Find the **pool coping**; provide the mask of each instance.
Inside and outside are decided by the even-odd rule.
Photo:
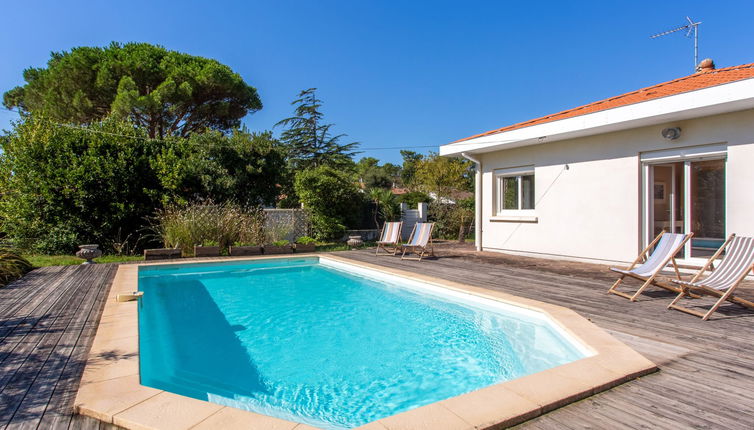
[[[182,262],[172,260],[120,265],[111,286],[74,403],[75,412],[126,428],[137,429],[213,429],[258,428],[286,430],[317,429],[311,426],[195,399],[141,385],[139,379],[138,332],[138,302],[116,302],[116,294],[138,290],[138,271],[141,266],[207,263],[214,262],[317,257],[388,273],[544,313],[566,332],[589,348],[594,355],[524,377],[493,385],[381,419],[358,428],[367,430],[428,429],[470,429],[501,428],[511,426],[657,370],[656,365],[574,311],[560,306],[519,297],[506,293],[350,259],[338,255],[309,254],[196,259]]]

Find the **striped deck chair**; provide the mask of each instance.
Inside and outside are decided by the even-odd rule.
[[[661,270],[671,262],[675,270],[677,279],[681,279],[680,273],[674,257],[693,235],[693,233],[685,234],[668,233],[663,230],[641,253],[628,269],[609,268],[620,275],[619,279],[609,288],[608,292],[635,301],[640,294],[650,285],[654,285],[676,293],[681,291],[680,287],[661,282],[656,279]],[[618,291],[617,288],[627,276],[643,281],[643,285],[632,295]],[[643,259],[644,261],[641,265],[637,266]],[[650,256],[649,251],[654,247]]]
[[[732,294],[749,273],[754,272],[754,237],[737,237],[733,233],[720,248],[690,281],[672,280],[681,286],[681,292],[668,307],[700,317],[704,320],[708,320],[711,315],[716,311],[723,302],[728,301],[750,308],[754,309],[754,302],[740,298]],[[705,313],[683,307],[677,304],[684,296],[692,296],[695,294],[715,296],[719,298],[715,304]],[[712,264],[719,256],[726,249],[726,254],[716,269]],[[708,269],[712,272],[703,279],[699,279]]]
[[[432,241],[432,231],[435,223],[416,223],[414,227],[407,243],[401,246],[403,253],[400,259],[415,260],[421,261],[422,258],[428,255],[434,256]],[[418,257],[406,257],[407,251],[409,255],[414,254],[418,255]]]
[[[377,247],[375,255],[396,255],[400,248],[402,225],[402,221],[398,222],[385,222],[381,233],[380,238],[377,242]],[[384,250],[384,253],[380,254],[380,249]]]

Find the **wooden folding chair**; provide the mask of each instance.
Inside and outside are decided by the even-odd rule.
[[[428,255],[434,256],[432,237],[432,231],[435,223],[417,223],[412,230],[411,234],[407,243],[401,246],[403,253],[401,257],[402,260],[414,260],[421,261],[422,258]],[[407,257],[406,255],[408,251],[409,255],[414,254],[418,255],[418,257]]]
[[[375,255],[395,255],[401,250],[400,246],[401,234],[403,222],[385,222],[380,236],[380,240],[377,241],[377,247]],[[384,253],[380,253],[380,249],[384,250]]]
[[[677,297],[668,305],[668,309],[673,309],[697,316],[706,321],[726,300],[754,310],[754,302],[738,297],[733,294],[736,289],[749,273],[754,272],[754,238],[748,237],[737,237],[733,233],[725,242],[690,281],[672,280],[680,286],[681,290]],[[681,306],[677,303],[684,297],[689,296],[693,297],[697,294],[719,297],[715,304],[706,312],[701,312]],[[716,269],[712,265],[725,249],[726,254]],[[708,270],[712,272],[703,280],[698,279]]]
[[[620,273],[620,277],[610,288],[608,292],[628,299],[635,302],[637,298],[651,284],[676,293],[680,292],[680,287],[661,282],[656,279],[661,270],[671,262],[674,268],[677,279],[681,279],[680,273],[674,257],[692,237],[694,233],[684,234],[668,233],[663,230],[639,255],[627,269],[609,268],[615,272]],[[627,276],[644,281],[641,287],[632,295],[616,290]],[[641,261],[642,265],[637,266]]]

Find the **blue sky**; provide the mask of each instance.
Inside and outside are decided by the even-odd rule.
[[[51,52],[78,46],[103,46],[112,41],[144,41],[200,56],[212,57],[230,66],[259,91],[265,108],[243,120],[251,130],[264,130],[291,113],[290,102],[301,88],[318,87],[327,119],[351,139],[361,142],[364,154],[392,162],[400,162],[398,149],[375,150],[371,148],[398,147],[425,152],[449,141],[685,75],[693,71],[692,41],[679,33],[651,41],[649,35],[683,24],[687,14],[700,22],[700,58],[711,57],[721,67],[754,62],[754,2],[700,1],[547,2],[401,1],[132,1],[126,2],[64,1],[9,2],[3,5],[3,24],[0,28],[0,90],[5,91],[22,83],[23,68],[44,66]],[[15,114],[0,109],[0,128],[7,129]]]

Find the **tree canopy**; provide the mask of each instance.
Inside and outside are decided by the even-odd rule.
[[[295,176],[294,188],[305,208],[309,211],[315,234],[321,239],[329,239],[336,238],[344,232],[347,225],[355,222],[358,216],[358,208],[362,202],[362,198],[356,185],[351,175],[328,166],[321,166],[300,171]]]
[[[395,181],[394,169],[392,164],[388,163],[382,166],[379,165],[379,160],[373,157],[362,157],[356,164],[356,173],[360,182],[364,184],[366,189],[377,188],[390,189]]]
[[[462,191],[471,189],[471,162],[402,150],[403,165],[383,163],[371,156],[354,163],[358,142],[345,143],[345,134],[333,133],[334,125],[325,121],[315,87],[301,91],[293,102],[294,114],[275,124],[284,128],[278,141],[271,132],[250,132],[240,127],[242,117],[263,107],[255,90],[230,68],[214,60],[188,55],[145,43],[112,44],[106,47],[81,47],[53,53],[46,67],[24,70],[25,84],[4,93],[3,104],[24,113],[10,131],[0,136],[0,236],[29,252],[70,253],[79,243],[100,243],[106,251],[120,252],[131,237],[130,251],[156,244],[145,229],[167,209],[181,211],[195,205],[248,209],[274,205],[296,207],[301,203],[310,212],[312,229],[319,239],[340,239],[346,229],[374,227],[400,216],[399,202],[430,202],[430,214],[440,235],[465,235],[473,213],[471,201],[461,201]],[[397,198],[393,185],[407,187],[412,191]]]
[[[162,145],[162,149],[152,162],[152,166],[158,174],[165,189],[164,200],[170,200],[169,203],[185,203],[198,200],[210,200],[216,202],[233,201],[243,206],[274,205],[279,193],[279,183],[283,181],[286,174],[284,154],[277,141],[272,138],[271,132],[254,133],[241,129],[227,135],[216,132],[195,134],[186,139],[172,138],[169,144]]]
[[[277,185],[285,171],[283,155],[270,133],[255,134],[240,130],[228,135],[215,132],[192,135],[188,138],[170,138],[160,141],[147,139],[143,130],[113,119],[81,128],[60,127],[46,120],[28,116],[0,141],[0,231],[20,247],[42,253],[70,253],[79,243],[98,243],[111,250],[113,243],[131,235],[133,241],[142,236],[151,216],[161,207],[174,203],[182,204],[194,201],[234,202],[246,206],[274,203],[278,194]],[[144,246],[149,238],[142,237]]]
[[[470,161],[458,158],[443,157],[436,153],[432,153],[427,157],[423,158],[417,162],[415,176],[415,180],[423,191],[435,194],[436,198],[450,197],[454,191],[469,191],[473,190],[473,165]]]
[[[339,142],[346,134],[333,135],[330,130],[335,124],[323,124],[324,115],[320,110],[323,102],[316,97],[316,88],[310,88],[300,92],[297,98],[291,104],[295,106],[294,116],[279,121],[276,126],[283,126],[288,128],[281,133],[281,141],[287,146],[289,159],[293,169],[303,169],[322,166],[329,166],[339,168],[346,166],[351,167],[353,163],[352,158],[357,152],[358,141],[345,144]]]
[[[169,50],[162,47],[145,43],[133,43],[121,44],[113,42],[107,47],[76,47],[67,52],[53,52],[46,68],[28,68],[23,73],[26,84],[4,93],[3,102],[7,108],[18,108],[24,112],[40,114],[53,121],[77,124],[91,124],[112,116],[121,119],[128,119],[137,126],[144,129],[149,137],[185,136],[206,130],[229,131],[240,126],[241,118],[263,107],[255,88],[246,84],[242,78],[228,67],[214,60]]]
[[[418,164],[425,156],[414,151],[406,150],[400,150],[403,161],[400,173],[403,185],[411,189],[415,187],[415,183],[416,169]]]

